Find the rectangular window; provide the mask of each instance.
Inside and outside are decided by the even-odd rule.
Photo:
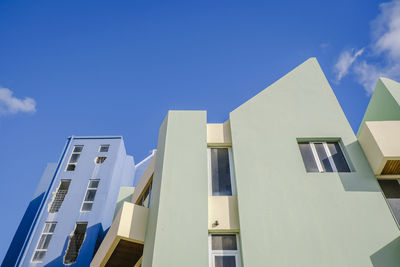
[[[49,213],[54,213],[58,212],[61,206],[68,191],[71,180],[61,180],[59,187],[58,186],[57,190],[49,207]]]
[[[378,180],[380,186],[384,194],[395,217],[398,223],[399,222],[400,224],[400,185],[399,180],[394,179],[390,179],[386,180],[387,179],[383,180]]]
[[[238,247],[238,236],[235,234],[214,234],[209,236],[210,256],[210,267],[240,267],[241,263],[240,254]]]
[[[90,180],[89,181],[88,188],[87,188],[84,200],[82,206],[81,211],[91,211],[94,201],[97,190],[99,184],[99,180],[97,179],[92,179]]]
[[[209,173],[210,195],[217,196],[229,196],[235,194],[234,181],[231,161],[231,148],[213,148],[209,148]]]
[[[83,145],[75,145],[74,147],[71,155],[66,168],[66,171],[74,171],[78,162],[81,153],[83,149]]]
[[[49,245],[56,226],[56,222],[46,222],[41,235],[38,242],[37,246],[33,254],[32,262],[41,262],[43,261]]]
[[[298,144],[307,172],[350,172],[350,169],[347,163],[346,159],[338,142],[299,142]]]
[[[106,145],[100,145],[99,150],[99,152],[108,152],[110,145],[108,144]]]
[[[140,205],[149,208],[150,208],[150,201],[152,189],[152,181],[145,191],[138,202],[137,201],[138,205]]]
[[[70,235],[69,240],[68,246],[63,260],[64,264],[70,264],[75,263],[77,258],[79,254],[79,251],[81,247],[85,237],[87,226],[87,222],[79,222],[78,224],[77,222],[73,233]]]

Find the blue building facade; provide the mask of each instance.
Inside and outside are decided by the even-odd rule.
[[[69,137],[58,163],[49,163],[42,177],[33,199],[30,203],[20,224],[1,266],[62,266],[66,265],[81,266],[89,266],[95,251],[105,235],[112,222],[119,193],[121,187],[133,187],[136,179],[134,174],[143,172],[154,153],[136,166],[133,157],[126,154],[123,138],[119,136],[93,137]]]

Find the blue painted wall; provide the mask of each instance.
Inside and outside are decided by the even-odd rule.
[[[133,157],[127,155],[122,137],[71,137],[68,141],[59,163],[49,165],[44,174],[34,198],[30,204],[18,229],[8,252],[1,266],[14,266],[16,261],[21,266],[63,266],[63,259],[68,243],[70,234],[74,231],[76,222],[88,222],[88,226],[85,239],[80,250],[76,263],[72,266],[89,266],[96,247],[96,242],[104,236],[112,222],[115,205],[118,195],[120,186],[133,186],[135,175],[135,166]],[[32,263],[31,259],[46,221],[53,221],[58,222],[43,262],[39,263]],[[61,179],[71,179],[70,187],[60,209],[57,213],[48,213],[48,208],[59,185]],[[99,185],[92,210],[88,212],[81,212],[81,207],[87,188],[90,179],[100,179]],[[83,149],[75,170],[71,171],[65,171],[69,159],[74,145],[84,145]],[[95,164],[94,159],[100,155],[108,156],[103,164]],[[110,144],[109,152],[104,153],[98,152],[101,144]],[[21,250],[25,241],[25,249]]]

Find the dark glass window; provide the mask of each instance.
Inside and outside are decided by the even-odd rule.
[[[398,181],[399,180],[378,180],[378,181],[387,200],[397,221],[400,223],[400,185]]]
[[[237,250],[237,248],[236,235],[212,235],[212,250]]]
[[[212,195],[219,196],[228,195],[232,195],[231,175],[230,171],[229,154],[228,148],[211,148],[211,164],[212,186]]]
[[[299,147],[307,172],[349,172],[351,171],[343,153],[338,142],[298,142]]]
[[[84,240],[86,232],[87,225],[87,221],[83,223],[77,223],[74,231],[72,235],[70,236],[68,245],[66,253],[64,259],[64,264],[70,264],[75,263],[77,258],[79,254],[79,251]]]

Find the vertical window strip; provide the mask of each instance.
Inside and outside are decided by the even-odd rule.
[[[60,184],[54,196],[49,208],[49,213],[54,213],[58,212],[61,206],[68,191],[70,183],[70,180],[61,180]]]
[[[85,195],[82,205],[81,210],[82,211],[84,212],[91,211],[93,206],[94,201],[97,191],[100,179],[90,179],[89,182]]]
[[[85,222],[79,222],[78,224],[77,222],[74,231],[70,237],[69,240],[68,246],[63,260],[64,264],[71,264],[75,263],[86,234],[87,224],[89,223]]]
[[[234,177],[233,172],[232,159],[231,152],[231,148],[225,147],[210,147],[208,155],[209,176],[209,195],[221,196],[225,195],[227,196],[231,195],[235,195]]]
[[[39,239],[35,250],[33,254],[32,261],[33,262],[43,262],[45,256],[47,251],[53,234],[56,226],[56,222],[46,222],[41,235]]]
[[[72,152],[66,168],[66,171],[74,171],[78,162],[81,153],[83,149],[83,145],[75,145]]]

